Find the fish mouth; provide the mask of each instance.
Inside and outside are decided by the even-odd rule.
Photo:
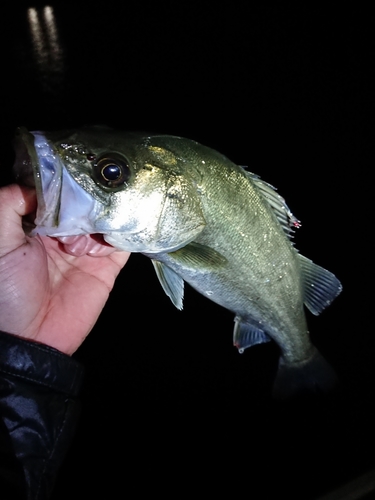
[[[15,150],[16,154],[14,168],[16,182],[31,187],[35,187],[37,198],[37,210],[35,222],[35,226],[55,227],[59,225],[59,216],[61,201],[63,166],[59,158],[55,153],[53,146],[43,133],[38,131],[29,132],[26,128],[22,127],[17,129],[14,141]]]
[[[33,228],[30,233],[32,237],[38,234],[46,236],[70,236],[96,233],[91,216],[94,216],[98,208],[93,198],[76,183],[69,173],[56,149],[44,132],[38,131],[29,132],[26,128],[22,127],[17,129],[14,141],[15,153],[15,162],[13,168],[17,183],[36,188],[37,210]]]

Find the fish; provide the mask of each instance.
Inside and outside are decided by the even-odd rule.
[[[284,399],[307,392],[326,393],[336,386],[337,376],[333,368],[312,343],[307,323],[306,310],[317,316],[342,292],[342,285],[335,275],[299,253],[294,244],[294,234],[300,223],[276,189],[245,167],[238,165],[221,153],[194,140],[178,136],[124,131],[100,125],[91,125],[72,130],[30,131],[23,127],[17,129],[14,140],[15,154],[14,173],[17,182],[36,187],[37,212],[29,234],[54,237],[99,234],[110,245],[121,251],[138,252],[151,259],[158,279],[164,291],[177,309],[182,310],[185,282],[201,294],[234,314],[233,344],[241,354],[250,346],[275,341],[280,353],[272,393],[275,398]]]

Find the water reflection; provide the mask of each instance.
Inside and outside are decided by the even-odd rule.
[[[54,12],[52,6],[46,6],[42,9],[30,8],[27,11],[28,22],[31,38],[34,57],[40,80],[44,90],[54,93],[59,91],[63,82],[64,68],[64,53],[59,37]]]

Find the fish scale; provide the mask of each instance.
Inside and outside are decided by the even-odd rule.
[[[203,203],[206,225],[202,232],[195,238],[196,242],[214,249],[227,259],[226,267],[206,272],[196,267],[189,270],[184,266],[180,266],[168,254],[155,257],[173,269],[197,290],[202,292],[202,274],[206,288],[211,291],[210,299],[231,310],[246,323],[247,320],[266,324],[284,351],[288,351],[287,356],[302,360],[308,338],[299,336],[293,337],[294,349],[289,348],[292,341],[285,332],[306,330],[306,324],[302,305],[300,269],[297,254],[279,224],[275,223],[275,217],[254,186],[249,183],[242,170],[236,169],[232,164],[228,164],[229,175],[224,175],[228,182],[226,199],[220,196],[220,185],[211,181],[207,183]],[[211,163],[206,177],[213,180],[219,170],[222,175],[223,164]],[[222,216],[221,220],[217,221],[218,204],[220,204]],[[291,308],[298,310],[298,314],[292,315]],[[240,204],[235,203],[237,199],[241,200]],[[278,307],[271,307],[276,303]],[[279,248],[276,254],[275,247]]]

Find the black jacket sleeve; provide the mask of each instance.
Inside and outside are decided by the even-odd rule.
[[[83,368],[76,360],[46,345],[28,341],[0,332],[0,500],[45,500],[49,498],[53,487],[57,472],[69,447],[77,421],[80,409],[77,397],[83,377]]]

